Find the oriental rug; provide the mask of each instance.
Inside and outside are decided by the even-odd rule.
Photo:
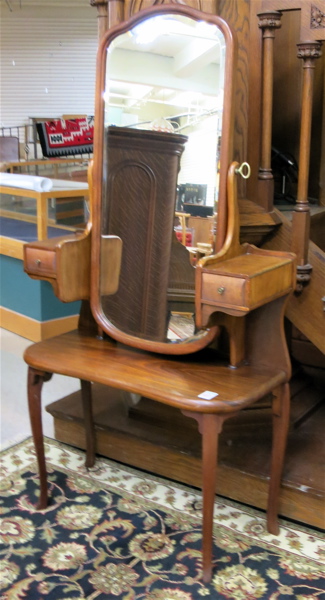
[[[321,600],[325,598],[323,570],[325,552],[323,534],[282,521],[279,537],[266,533],[264,513],[219,498],[215,506],[214,569],[211,585],[204,585],[201,580],[201,494],[198,490],[141,472],[100,457],[92,470],[85,470],[83,452],[46,438],[46,452],[51,492],[50,504],[46,510],[36,511],[38,480],[33,442],[29,439],[2,452],[1,479],[1,548],[0,564],[2,600],[198,600],[206,599],[265,600]]]

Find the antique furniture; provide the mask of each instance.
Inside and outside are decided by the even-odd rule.
[[[86,465],[93,466],[96,451],[91,399],[92,383],[127,391],[179,409],[183,414],[196,420],[202,435],[203,527],[203,580],[210,581],[213,567],[212,548],[213,511],[217,462],[218,436],[225,420],[269,394],[273,394],[273,439],[267,520],[269,532],[278,533],[277,514],[279,488],[288,426],[290,366],[283,329],[284,305],[293,287],[294,257],[288,253],[262,251],[248,244],[240,245],[236,181],[239,165],[231,162],[232,95],[235,43],[232,31],[222,19],[175,4],[145,10],[130,20],[112,29],[103,39],[98,55],[94,165],[90,171],[91,221],[86,232],[49,243],[45,241],[25,246],[25,270],[33,276],[53,281],[56,294],[63,300],[84,300],[78,331],[62,335],[29,347],[23,356],[29,366],[28,387],[29,408],[41,480],[40,509],[47,504],[47,485],[41,421],[41,388],[54,372],[80,378],[87,440]],[[170,260],[175,242],[173,235],[177,174],[182,147],[188,143],[182,135],[112,126],[110,97],[119,98],[117,77],[123,82],[122,64],[129,64],[129,58],[133,62],[128,81],[136,84],[134,98],[127,97],[127,110],[138,110],[139,123],[152,123],[153,106],[163,98],[169,111],[174,91],[199,92],[202,104],[193,116],[189,108],[185,125],[177,104],[172,115],[164,114],[178,125],[178,130],[201,127],[204,120],[214,117],[215,147],[221,133],[220,168],[217,187],[212,192],[218,199],[217,252],[200,260],[193,272],[195,276],[195,332],[176,339],[169,339]],[[141,38],[150,32],[149,50]],[[215,83],[215,91],[206,88],[206,82]],[[92,310],[86,316],[89,298]],[[220,95],[223,99],[223,108],[220,114]]]

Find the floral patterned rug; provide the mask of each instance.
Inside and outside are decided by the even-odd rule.
[[[237,600],[283,600],[287,598],[301,600],[324,600],[324,537],[319,532],[281,521],[281,534],[276,538],[266,532],[264,513],[220,499],[216,502],[215,517],[214,573],[211,585],[204,585],[201,580],[201,494],[197,490],[146,474],[102,458],[98,459],[96,467],[88,472],[85,468],[83,452],[52,440],[46,439],[47,462],[51,487],[51,503],[45,511],[35,511],[38,491],[38,479],[33,445],[30,439],[2,452],[1,470],[1,514],[0,537],[2,543],[0,561],[1,593],[0,600],[202,600],[232,599]]]

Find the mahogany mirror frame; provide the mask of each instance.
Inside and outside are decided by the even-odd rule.
[[[235,61],[237,54],[237,47],[236,38],[230,26],[220,16],[204,13],[188,6],[172,4],[156,6],[142,10],[134,16],[110,29],[103,38],[98,48],[96,70],[95,111],[94,136],[94,159],[90,177],[90,192],[92,221],[91,242],[91,307],[94,318],[101,329],[115,340],[124,344],[147,351],[173,355],[181,355],[195,352],[205,347],[214,340],[219,328],[215,326],[201,331],[194,336],[185,340],[181,340],[176,343],[147,340],[124,332],[110,322],[101,307],[100,296],[101,223],[104,167],[104,148],[105,132],[104,119],[105,103],[104,94],[106,79],[106,59],[108,46],[116,37],[126,32],[149,17],[168,14],[182,15],[198,21],[204,21],[218,27],[224,36],[226,45],[224,81],[224,98],[221,136],[218,211],[217,230],[215,252],[222,248],[227,232],[227,180],[228,168],[232,160],[233,142],[233,125],[234,117],[233,104],[235,68]]]

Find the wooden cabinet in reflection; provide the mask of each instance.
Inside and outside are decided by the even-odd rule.
[[[102,297],[103,310],[113,324],[134,335],[162,341],[166,339],[167,325],[167,294],[172,243],[177,177],[180,165],[180,158],[187,140],[186,136],[155,131],[116,127],[109,127],[107,131],[107,170],[108,176],[104,194],[105,194],[102,235],[117,235],[123,240],[122,257],[118,291],[114,295]]]

